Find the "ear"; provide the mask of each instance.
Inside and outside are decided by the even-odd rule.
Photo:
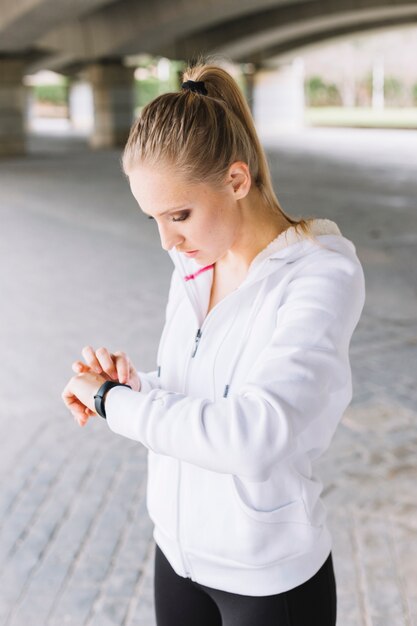
[[[248,165],[242,161],[235,161],[229,168],[227,179],[227,183],[232,186],[234,199],[237,200],[245,197],[249,193],[251,186],[251,177]]]

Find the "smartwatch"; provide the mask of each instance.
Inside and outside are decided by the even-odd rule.
[[[102,417],[106,419],[106,415],[104,402],[106,393],[112,388],[116,386],[124,386],[132,389],[130,385],[124,384],[117,381],[105,381],[97,391],[96,395],[94,395],[95,407],[96,412]]]

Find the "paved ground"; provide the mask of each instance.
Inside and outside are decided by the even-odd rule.
[[[152,527],[145,508],[146,455],[143,447],[113,434],[101,420],[91,420],[84,430],[76,426],[59,397],[71,373],[70,365],[85,344],[126,350],[140,369],[153,369],[172,262],[160,248],[155,224],[141,216],[119,167],[119,151],[88,152],[81,139],[32,137],[29,157],[0,162],[0,292],[0,343],[3,355],[0,379],[2,453],[0,459],[0,625],[5,626],[153,626],[152,594],[153,552]],[[334,539],[333,555],[338,586],[338,626],[417,626],[417,506],[415,498],[417,438],[415,425],[417,413],[417,132],[317,130],[283,136],[278,142],[265,138],[278,196],[289,214],[334,218],[345,235],[354,241],[365,271],[368,300],[351,344],[354,396],[329,450],[316,466],[325,486],[325,498]]]

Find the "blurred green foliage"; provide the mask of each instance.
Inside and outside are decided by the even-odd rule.
[[[36,99],[40,102],[45,102],[57,105],[65,105],[67,102],[67,89],[68,89],[66,84],[61,84],[59,85],[37,85],[33,87],[34,95]]]
[[[406,89],[404,85],[400,80],[396,78],[391,76],[387,76],[384,81],[384,92],[385,104],[389,106],[400,106],[406,102],[404,101],[407,97]]]
[[[311,107],[320,106],[335,106],[343,104],[337,84],[325,82],[321,77],[316,75],[306,79],[304,86],[305,90],[306,104]]]

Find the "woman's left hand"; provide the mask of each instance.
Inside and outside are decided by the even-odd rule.
[[[64,402],[80,426],[84,426],[90,416],[97,415],[94,404],[94,396],[107,378],[90,370],[72,377],[64,389],[61,396]]]

